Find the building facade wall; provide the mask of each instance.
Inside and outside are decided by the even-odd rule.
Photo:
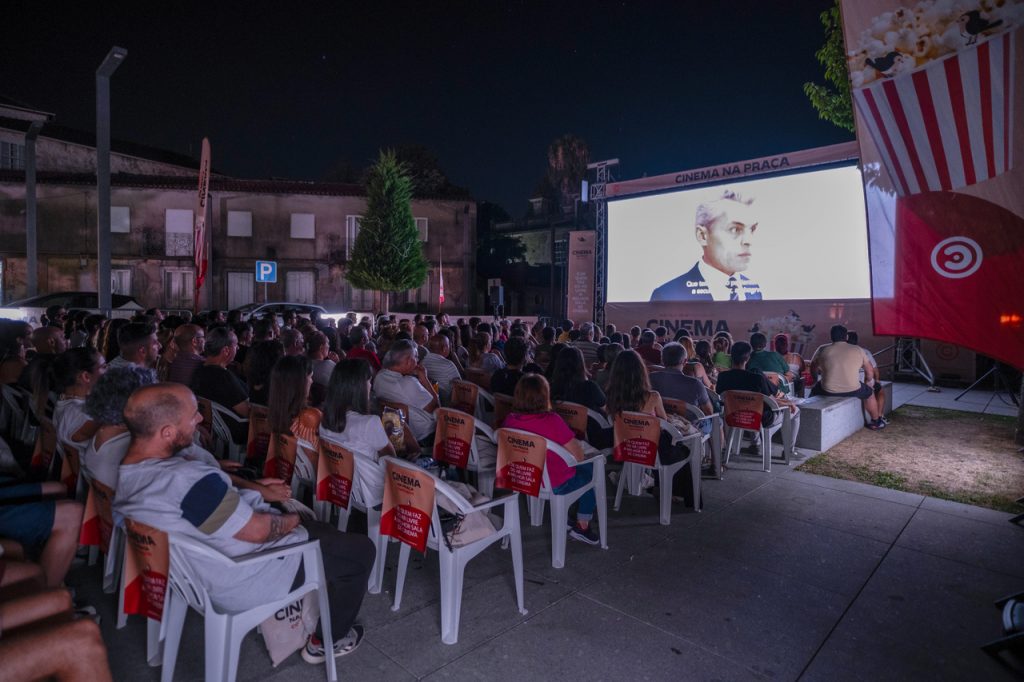
[[[344,278],[352,243],[348,224],[365,212],[365,197],[311,195],[296,193],[221,192],[211,189],[209,222],[211,263],[200,298],[200,307],[227,308],[229,279],[245,290],[243,274],[254,280],[255,260],[272,260],[278,263],[278,283],[265,286],[252,284],[252,301],[288,300],[289,273],[308,273],[291,275],[298,290],[312,279],[312,300],[332,310],[380,308],[380,298],[353,289]],[[194,277],[190,235],[181,235],[190,243],[180,256],[168,256],[167,211],[173,209],[194,210],[196,190],[162,189],[115,186],[111,194],[111,206],[128,208],[129,231],[111,234],[111,267],[116,280],[144,306],[186,307],[175,279]],[[37,186],[37,215],[39,291],[96,290],[96,188],[87,185],[43,183]],[[413,216],[426,219],[427,238],[423,248],[429,264],[428,281],[419,290],[391,295],[392,309],[437,310],[438,267],[443,267],[447,312],[468,312],[474,309],[475,202],[467,200],[413,200]],[[23,183],[0,183],[0,256],[2,260],[2,300],[8,302],[25,296],[25,189]],[[250,212],[252,225],[251,237],[227,236],[229,211]],[[291,237],[292,214],[314,215],[314,237],[310,239]]]
[[[93,147],[47,137],[45,125],[36,141],[36,167],[39,172],[52,171],[66,173],[96,173],[96,153]],[[112,151],[111,156],[111,174],[123,173],[135,175],[192,176],[197,175],[195,169],[169,163],[137,157]],[[25,135],[22,131],[0,128],[0,141],[21,145],[25,145]]]

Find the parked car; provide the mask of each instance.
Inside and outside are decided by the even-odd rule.
[[[25,321],[38,326],[47,308],[54,305],[61,305],[69,312],[77,310],[84,310],[94,313],[99,313],[98,293],[77,291],[45,294],[12,302],[0,308],[0,317]],[[129,318],[146,309],[131,296],[113,294],[111,317]]]
[[[237,309],[241,311],[243,321],[247,321],[261,318],[268,313],[274,313],[279,323],[283,321],[283,314],[288,311],[294,312],[297,316],[309,318],[315,312],[320,319],[339,319],[344,317],[344,313],[329,313],[324,307],[314,304],[293,303],[285,302],[267,302],[262,304],[253,303],[242,306]]]

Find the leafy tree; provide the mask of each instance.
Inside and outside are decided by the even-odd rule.
[[[477,266],[478,276],[484,279],[501,276],[506,267],[526,260],[526,248],[521,239],[501,233],[489,232],[478,241],[477,254]]]
[[[552,141],[548,148],[548,169],[546,179],[554,191],[561,207],[572,206],[573,200],[579,194],[581,182],[585,178],[590,158],[589,148],[585,140],[571,134],[565,134]]]
[[[426,277],[427,265],[411,208],[412,186],[405,164],[401,163],[392,150],[381,151],[378,161],[371,167],[367,179],[367,210],[361,221],[346,278],[357,288],[385,292],[384,307],[388,308],[386,292],[407,290],[421,287]]]
[[[843,129],[854,132],[854,121],[839,5],[839,0],[836,0],[835,5],[820,15],[821,21],[825,28],[826,42],[816,53],[816,58],[825,68],[825,78],[832,86],[809,82],[804,84],[803,89],[821,118],[830,122]]]

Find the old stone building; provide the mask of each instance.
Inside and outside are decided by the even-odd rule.
[[[376,309],[381,305],[372,293],[351,288],[344,275],[366,201],[362,186],[298,181],[236,179],[214,174],[211,180],[208,222],[211,244],[208,276],[200,297],[200,307],[227,308],[268,300],[319,303],[331,311]],[[24,153],[25,135],[31,120],[45,121],[37,142],[38,291],[96,290],[97,204],[94,149],[91,135],[52,124],[48,114],[0,101],[0,297],[4,303],[25,296],[26,254]],[[197,188],[197,162],[190,158],[141,146],[113,142],[111,158],[112,177],[111,210],[113,292],[135,296],[145,307],[192,308],[194,294],[193,227]],[[443,267],[446,312],[468,312],[474,308],[475,202],[468,198],[415,199],[412,207],[430,268],[427,281],[418,289],[391,295],[391,308],[398,310],[437,310],[439,269]],[[277,284],[255,284],[254,269],[256,260],[270,260],[278,263]]]

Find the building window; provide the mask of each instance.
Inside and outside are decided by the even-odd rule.
[[[357,215],[348,215],[346,218],[346,259],[350,259],[360,227],[360,222],[363,216]]]
[[[227,236],[232,237],[252,237],[252,213],[248,211],[234,211],[228,210]]]
[[[229,309],[235,309],[247,304],[255,302],[254,295],[254,276],[252,272],[227,272],[227,304]]]
[[[170,256],[193,256],[193,211],[189,209],[166,209],[165,218],[165,255]]]
[[[291,216],[291,238],[296,239],[315,239],[315,215],[304,213],[293,213]]]
[[[0,142],[0,169],[8,169],[23,170],[25,167],[25,145],[11,142]]]
[[[165,270],[163,279],[164,299],[164,307],[171,309],[192,309],[195,303],[194,296],[195,275],[193,270],[189,268],[174,268]]]
[[[131,268],[112,267],[111,270],[111,292],[114,294],[120,294],[128,296],[132,296],[132,272]]]
[[[130,208],[126,206],[111,206],[111,233],[130,233]]]
[[[424,242],[428,241],[428,218],[415,218],[415,223],[420,237],[420,241]]]

